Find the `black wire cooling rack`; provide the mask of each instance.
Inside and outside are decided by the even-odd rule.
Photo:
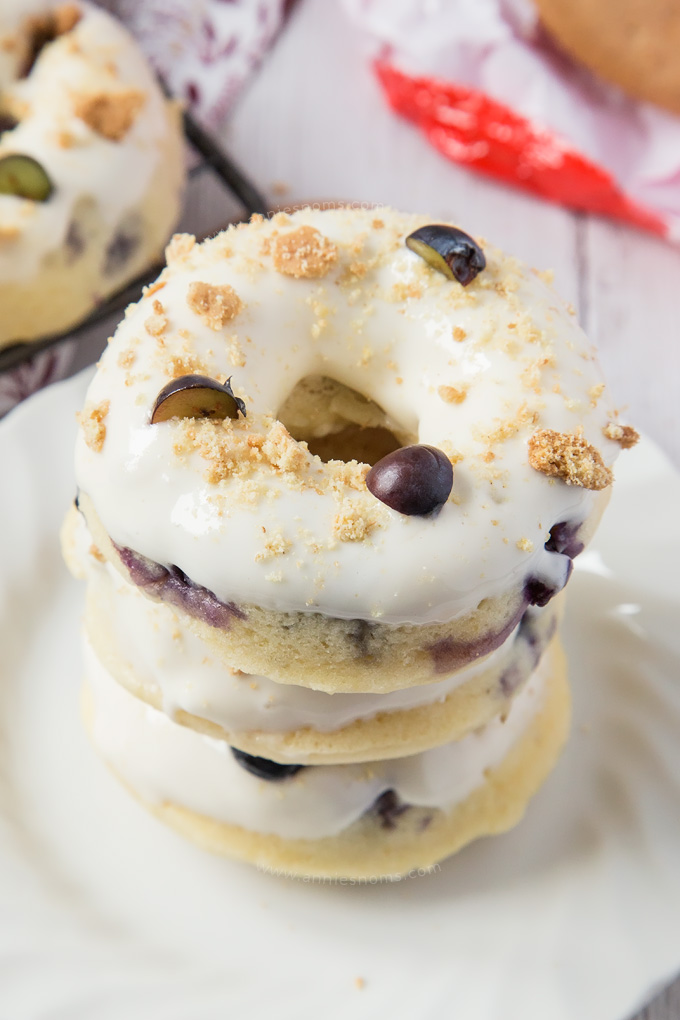
[[[190,114],[185,112],[183,116],[183,122],[185,138],[196,155],[197,161],[190,169],[189,176],[193,179],[211,170],[243,208],[247,218],[255,213],[267,214],[268,204],[263,196],[232,160]],[[94,310],[85,320],[63,332],[30,342],[18,342],[0,350],[0,374],[28,360],[38,353],[67,340],[76,339],[96,324],[119,312],[139,297],[143,287],[155,280],[165,263],[159,262],[152,266],[140,276],[129,282],[99,305]]]

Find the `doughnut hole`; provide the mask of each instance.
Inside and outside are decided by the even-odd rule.
[[[325,376],[308,376],[297,384],[279,410],[277,416],[295,440],[306,442],[311,452],[325,462],[333,460],[350,461],[354,460],[372,465],[388,454],[404,446],[417,442],[417,437],[407,432],[391,419],[379,405],[367,397],[337,381]]]

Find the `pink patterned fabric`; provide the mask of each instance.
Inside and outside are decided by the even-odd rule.
[[[258,66],[281,26],[286,8],[286,0],[100,0],[100,6],[104,6],[126,23],[173,94],[184,100],[208,126],[215,126],[225,117],[246,81]],[[75,353],[75,342],[69,342],[37,355],[14,370],[0,374],[0,417],[32,392],[67,375]]]
[[[10,372],[0,373],[0,418],[21,401],[46,385],[64,378],[67,375],[75,355],[75,341],[69,341],[36,355]]]
[[[200,119],[211,125],[217,124],[227,113],[247,78],[259,64],[279,29],[284,15],[285,0],[101,0],[101,5],[105,6],[124,21],[139,40],[147,55],[174,95],[187,101]]]

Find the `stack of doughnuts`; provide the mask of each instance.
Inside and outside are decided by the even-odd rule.
[[[236,226],[199,245],[188,234],[174,237],[167,250],[167,268],[124,317],[98,367],[81,414],[76,456],[78,495],[62,533],[65,555],[72,572],[88,581],[84,622],[85,716],[95,747],[125,784],[158,816],[209,850],[291,873],[361,878],[399,874],[430,865],[479,836],[505,830],[518,820],[557,759],[568,730],[569,696],[558,630],[564,589],[575,557],[591,537],[608,497],[615,455],[637,437],[612,407],[590,344],[545,278],[456,227],[385,209],[306,209]]]
[[[95,306],[157,261],[178,218],[184,174],[181,119],[177,105],[165,99],[150,67],[130,34],[106,12],[82,0],[56,5],[45,0],[8,0],[0,13],[0,346],[62,332],[87,316]]]

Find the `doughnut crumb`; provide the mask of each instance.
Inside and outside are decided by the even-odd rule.
[[[529,461],[532,468],[549,476],[559,477],[569,485],[574,485],[593,490],[605,489],[613,480],[612,472],[604,463],[598,450],[579,435],[559,432],[549,429],[540,429],[531,436],[528,443]]]
[[[639,434],[633,427],[612,422],[608,422],[603,431],[605,437],[618,443],[622,449],[628,449],[634,446],[639,440]]]
[[[243,303],[233,288],[226,284],[217,286],[199,281],[194,281],[189,286],[187,294],[187,303],[190,309],[213,331],[219,331],[228,322],[237,316],[243,307]]]
[[[298,278],[319,278],[324,277],[337,258],[337,247],[312,226],[302,226],[296,230],[275,237],[271,244],[271,252],[275,269],[280,273]]]
[[[115,92],[101,92],[76,96],[74,102],[74,113],[96,133],[112,142],[121,141],[132,126],[146,99],[145,93],[136,89],[128,89]]]
[[[110,409],[110,401],[107,399],[95,405],[88,404],[76,416],[83,432],[84,441],[89,448],[95,452],[102,452],[107,432],[105,421]]]

